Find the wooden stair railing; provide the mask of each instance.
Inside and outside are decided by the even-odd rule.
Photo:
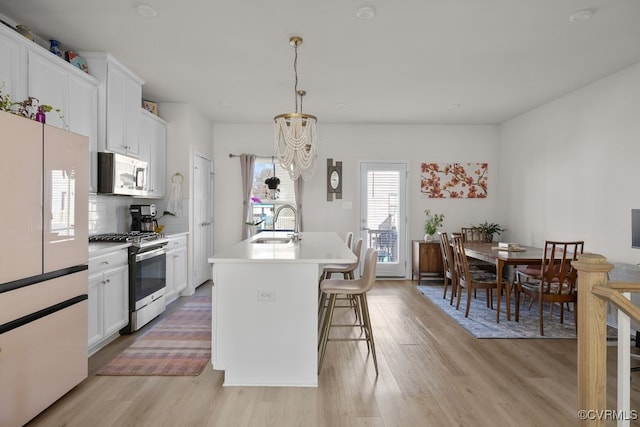
[[[578,292],[578,328],[577,345],[578,359],[577,363],[578,385],[578,416],[581,425],[598,426],[605,426],[608,420],[617,419],[619,426],[629,425],[629,419],[633,415],[629,409],[628,384],[628,376],[620,373],[629,370],[629,340],[619,339],[618,356],[619,363],[618,376],[618,407],[616,411],[606,411],[606,379],[607,321],[607,302],[612,303],[619,311],[640,322],[640,308],[630,302],[623,292],[640,292],[640,283],[607,283],[607,274],[614,268],[603,255],[585,253],[578,256],[578,260],[572,263],[578,272],[577,286]],[[628,316],[618,330],[618,337],[630,336]],[[621,387],[628,391],[622,395],[626,402],[621,402]],[[626,388],[623,382],[627,381]],[[626,362],[621,365],[621,360]]]

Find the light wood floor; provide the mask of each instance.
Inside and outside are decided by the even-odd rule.
[[[504,340],[475,339],[419,293],[412,281],[379,281],[368,295],[380,370],[377,378],[365,344],[361,342],[330,342],[317,388],[222,387],[224,372],[211,370],[210,364],[199,377],[126,377],[94,376],[95,372],[135,337],[121,337],[89,360],[90,377],[33,420],[28,426],[338,426],[441,426],[454,425],[477,426],[555,426],[576,425],[576,340]],[[640,374],[633,373],[632,408],[639,408]],[[610,347],[610,373],[615,373],[615,347]],[[615,380],[610,374],[609,393],[612,403],[615,398]],[[196,294],[210,293],[210,286],[202,285]],[[185,302],[188,298],[180,298],[169,310]],[[348,316],[347,310],[340,310],[343,316]]]

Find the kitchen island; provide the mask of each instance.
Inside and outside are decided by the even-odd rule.
[[[298,242],[286,241],[288,233],[278,232],[262,232],[208,258],[213,265],[212,311],[212,367],[225,372],[224,386],[317,386],[318,280],[324,265],[353,263],[357,258],[336,233],[326,232],[303,232]]]

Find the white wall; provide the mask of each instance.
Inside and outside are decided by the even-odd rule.
[[[303,209],[304,215],[304,226],[306,231],[334,231],[342,235],[356,229],[358,216],[357,160],[395,160],[410,161],[410,239],[421,239],[424,234],[424,209],[445,213],[444,230],[452,230],[485,220],[496,221],[499,215],[498,203],[497,126],[426,126],[378,125],[374,126],[322,124],[321,119],[318,124],[319,144],[316,170],[313,179],[305,182]],[[248,153],[269,156],[273,154],[273,125],[214,124],[215,200],[214,214],[215,252],[225,248],[241,239],[242,219],[241,181],[239,159],[227,157],[229,153],[237,154]],[[421,162],[489,162],[489,190],[487,199],[428,199],[420,193],[420,166]],[[326,158],[343,161],[343,199],[330,202],[326,201]],[[343,209],[343,202],[352,202],[353,209]]]
[[[199,110],[190,104],[180,103],[160,103],[159,108],[159,114],[167,123],[166,194],[164,200],[156,202],[161,213],[165,208],[170,193],[172,176],[176,173],[181,173],[184,179],[182,187],[184,217],[178,218],[167,216],[163,218],[166,228],[166,232],[182,232],[191,230],[189,223],[191,208],[189,202],[192,185],[191,180],[192,172],[193,153],[198,152],[209,158],[213,158],[213,129],[211,121],[201,114]]]
[[[631,248],[630,209],[640,207],[640,193],[638,189],[640,178],[640,63],[502,124],[499,128],[500,200],[502,218],[508,221],[512,240],[540,247],[546,239],[552,240],[579,239],[585,241],[585,251],[603,254],[611,261],[635,263],[640,262],[640,251]]]

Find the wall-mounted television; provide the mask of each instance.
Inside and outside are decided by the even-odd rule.
[[[640,248],[640,209],[631,209],[631,220],[632,248]]]

